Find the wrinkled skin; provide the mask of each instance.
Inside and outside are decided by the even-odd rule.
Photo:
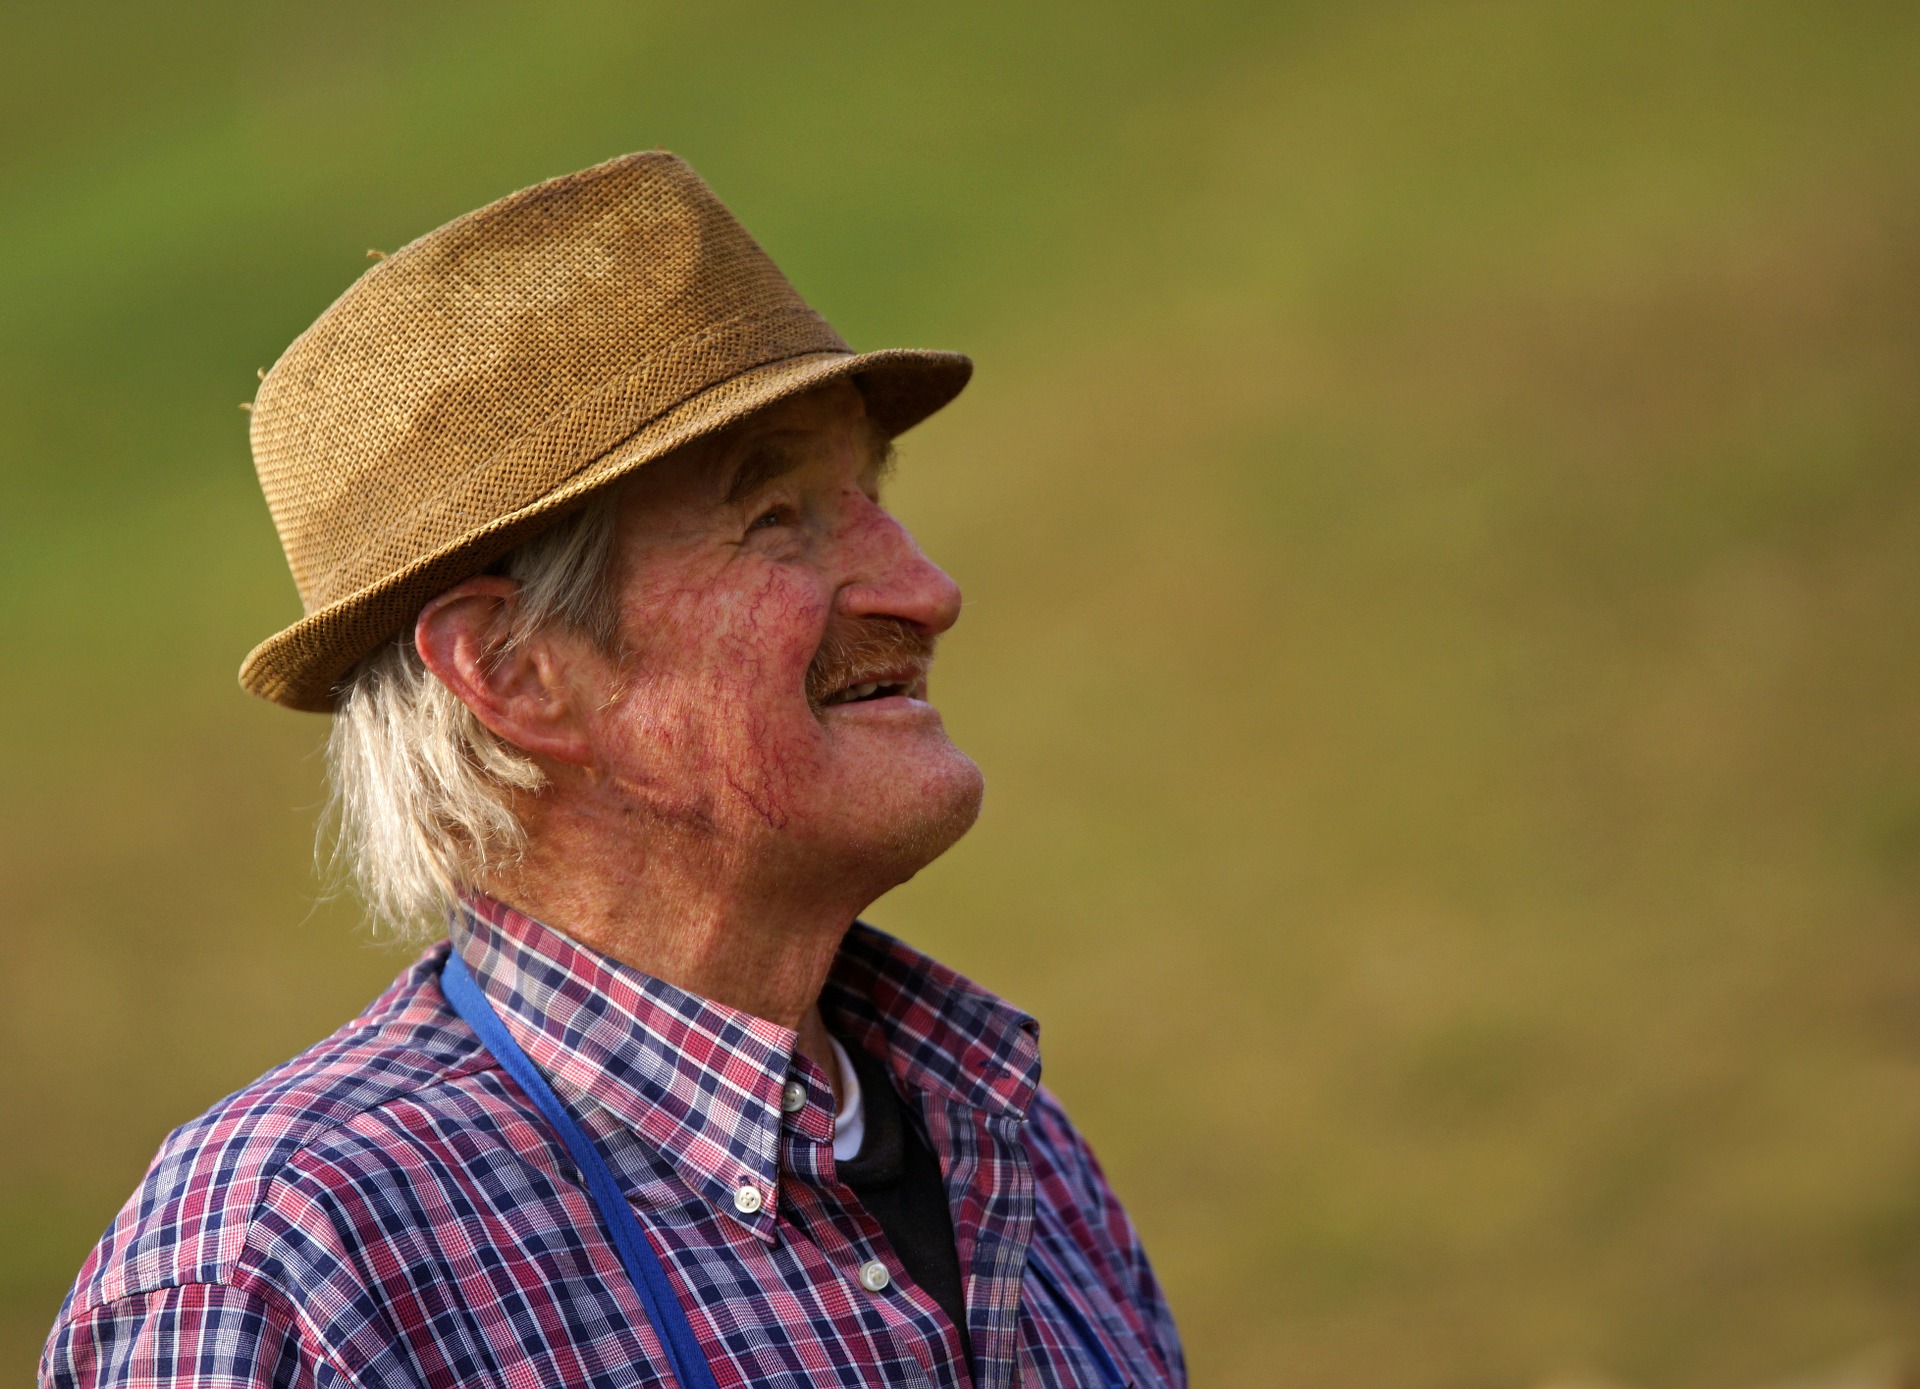
[[[617,539],[618,643],[607,653],[576,633],[548,632],[507,644],[517,585],[494,575],[469,579],[427,605],[415,626],[422,659],[491,729],[535,758],[550,784],[518,805],[530,837],[526,856],[477,885],[596,948],[689,990],[798,1030],[800,1048],[838,1080],[814,1003],[843,932],[860,910],[942,853],[972,825],[983,793],[979,769],[950,742],[925,684],[934,640],[958,619],[961,593],[878,500],[885,459],[854,386],[840,383],[768,408],[722,434],[647,465],[621,486]]]

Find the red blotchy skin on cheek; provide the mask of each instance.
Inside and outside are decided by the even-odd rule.
[[[794,787],[820,772],[817,730],[795,728],[778,717],[778,701],[766,697],[790,667],[798,666],[791,683],[803,681],[808,655],[794,652],[809,627],[823,631],[821,604],[783,590],[777,575],[767,575],[757,592],[728,596],[700,587],[646,585],[632,606],[645,615],[645,641],[628,654],[615,717],[600,721],[600,763],[611,771],[609,791],[623,799],[625,814],[683,832],[697,830],[718,840],[738,831],[743,817],[777,830],[791,822]],[[676,658],[693,649],[705,658],[692,664]]]

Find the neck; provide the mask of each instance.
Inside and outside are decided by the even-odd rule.
[[[878,893],[820,884],[768,884],[724,871],[727,859],[747,860],[760,856],[672,853],[659,845],[596,845],[551,832],[532,835],[527,852],[506,871],[490,874],[479,884],[486,892],[597,951],[693,994],[795,1030],[798,1049],[824,1071],[838,1097],[844,1085],[816,1004],[847,928]]]

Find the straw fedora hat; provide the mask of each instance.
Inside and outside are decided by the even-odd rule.
[[[906,430],[956,397],[972,371],[960,353],[908,350],[855,353],[799,295],[697,174],[670,153],[636,153],[525,189],[434,230],[370,268],[266,372],[251,412],[251,444],[258,475],[304,605],[305,617],[253,649],[239,674],[246,690],[291,709],[331,710],[340,680],[360,660],[403,631],[426,600],[475,573],[633,469],[773,403],[837,378],[857,382],[871,418],[891,436]]]

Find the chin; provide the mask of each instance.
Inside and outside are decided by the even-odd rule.
[[[978,819],[984,795],[984,778],[976,763],[955,748],[950,755],[954,764],[940,785],[939,793],[926,798],[926,813],[915,841],[928,850],[920,867],[940,856],[968,832]]]
[[[865,787],[842,804],[860,813],[859,822],[842,824],[847,833],[842,845],[877,879],[885,879],[880,892],[906,881],[957,843],[979,818],[985,783],[977,765],[950,743],[938,759],[915,760],[917,765],[895,769],[895,774]]]

